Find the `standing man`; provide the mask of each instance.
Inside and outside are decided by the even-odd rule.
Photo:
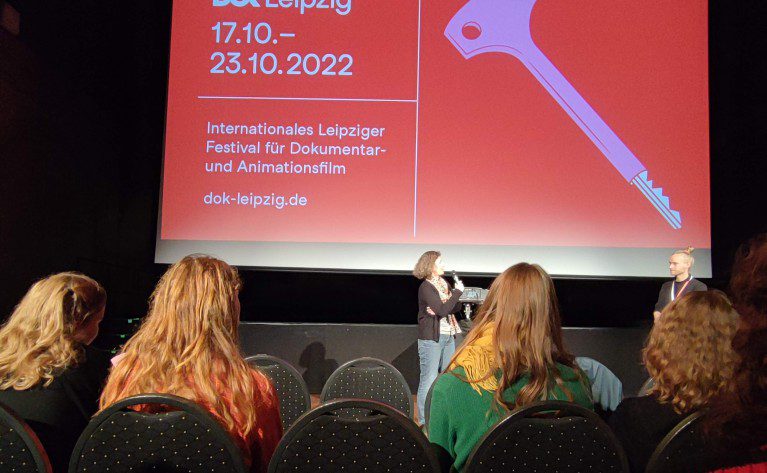
[[[669,266],[670,274],[674,279],[663,284],[660,291],[658,301],[656,302],[653,314],[656,319],[660,316],[662,311],[668,304],[687,293],[695,291],[705,291],[708,289],[705,284],[693,278],[690,271],[694,263],[694,258],[692,257],[693,247],[688,247],[683,250],[678,250],[673,253],[669,259]]]

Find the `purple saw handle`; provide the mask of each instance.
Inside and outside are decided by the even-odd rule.
[[[530,29],[531,14],[537,0],[469,0],[452,18],[445,31],[446,36],[466,59],[483,53],[492,52],[506,53],[519,59],[618,171],[627,182],[637,186],[640,190],[674,228],[681,228],[681,218],[678,212],[671,210],[668,204],[668,198],[662,195],[662,189],[652,187],[652,182],[647,177],[646,168],[534,43]],[[463,33],[465,27],[473,31],[476,37],[468,38]]]

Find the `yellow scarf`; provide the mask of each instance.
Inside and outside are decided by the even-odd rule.
[[[482,390],[493,392],[498,389],[498,381],[495,374],[498,368],[495,362],[493,344],[494,326],[490,323],[482,331],[477,338],[472,341],[470,345],[465,345],[459,352],[449,367],[450,371],[458,366],[464,368],[466,374],[466,378],[471,385],[473,389],[482,395]],[[481,379],[486,377],[490,373],[486,379]]]

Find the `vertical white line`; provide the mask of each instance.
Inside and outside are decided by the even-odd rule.
[[[417,210],[418,188],[418,148],[419,126],[420,85],[420,62],[421,40],[421,0],[419,0],[418,7],[418,25],[417,68],[416,102],[415,144],[414,182],[414,198],[413,221],[413,237],[416,238],[417,228]]]

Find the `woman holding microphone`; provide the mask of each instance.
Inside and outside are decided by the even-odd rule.
[[[417,397],[419,424],[423,425],[425,421],[424,405],[427,393],[440,371],[446,368],[455,351],[455,334],[460,332],[454,313],[461,309],[459,300],[464,288],[463,283],[457,279],[455,287],[451,289],[447,281],[443,278],[444,268],[440,252],[427,250],[419,259],[415,266],[413,273],[416,278],[423,280],[418,290],[418,349],[420,365],[420,377]]]

